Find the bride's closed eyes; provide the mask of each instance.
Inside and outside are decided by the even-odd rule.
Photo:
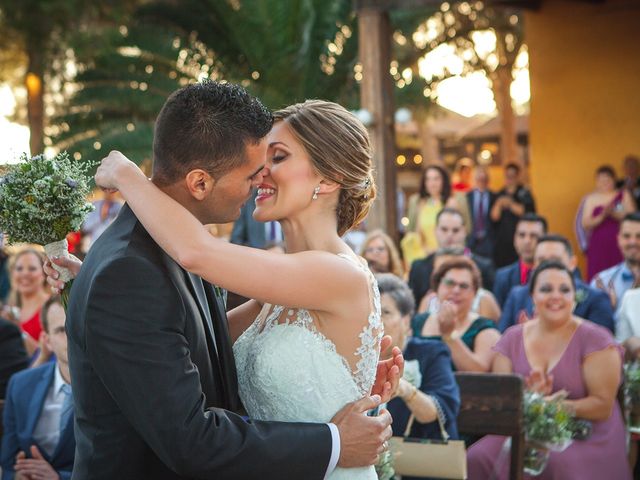
[[[276,145],[274,149],[273,147],[273,152],[271,158],[272,162],[274,163],[278,163],[284,160],[289,156],[289,152],[277,146]]]

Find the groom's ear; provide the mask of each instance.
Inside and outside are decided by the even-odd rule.
[[[211,192],[215,184],[215,179],[207,172],[201,169],[190,170],[185,178],[185,181],[187,189],[193,198],[200,201],[206,199]]]

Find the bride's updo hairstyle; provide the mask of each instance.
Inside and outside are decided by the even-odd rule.
[[[304,102],[292,105],[274,113],[274,122],[285,121],[308,154],[315,168],[322,177],[340,185],[341,189],[336,211],[338,227],[338,234],[342,235],[361,222],[366,216],[376,195],[376,189],[373,178],[371,160],[372,154],[368,132],[362,123],[352,114],[343,107],[335,103],[321,100],[308,100]]]

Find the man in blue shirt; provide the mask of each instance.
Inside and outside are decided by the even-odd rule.
[[[576,278],[576,304],[574,310],[575,315],[600,325],[614,332],[613,310],[608,297],[603,291],[593,288]],[[535,316],[533,301],[529,293],[528,285],[514,287],[511,291],[504,306],[498,329],[503,332],[510,326],[525,322]],[[534,259],[536,267],[545,261],[558,261],[565,265],[569,270],[574,271],[576,264],[576,259],[569,241],[565,237],[558,235],[547,235],[540,238],[535,251]]]
[[[55,354],[57,360],[38,367],[17,373],[10,380],[4,405],[2,446],[0,456],[0,465],[2,469],[2,480],[34,479],[53,480],[70,480],[74,459],[75,443],[74,436],[73,399],[71,391],[65,328],[65,313],[58,297],[52,297],[43,307],[41,317],[47,345]]]
[[[617,322],[619,310],[624,293],[631,288],[636,288],[640,286],[640,212],[634,212],[626,215],[622,221],[618,235],[618,244],[624,258],[623,262],[601,272],[594,277],[591,282],[591,287],[597,288],[608,294],[612,304],[615,309],[615,317]]]

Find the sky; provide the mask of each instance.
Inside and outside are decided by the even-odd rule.
[[[11,122],[8,117],[13,114],[16,106],[16,100],[14,94],[8,85],[0,85],[0,164],[7,163],[14,163],[23,152],[29,152],[29,131],[28,127]]]

